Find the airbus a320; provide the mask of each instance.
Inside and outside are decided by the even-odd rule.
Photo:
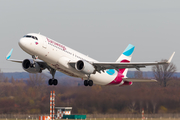
[[[115,62],[98,62],[98,61],[80,53],[70,48],[43,35],[34,33],[30,33],[22,37],[19,41],[19,47],[27,53],[32,56],[32,59],[26,59],[22,60],[10,59],[13,49],[12,49],[5,58],[9,61],[21,63],[24,70],[30,73],[40,73],[47,68],[52,76],[52,79],[49,79],[48,84],[51,85],[58,85],[58,80],[54,78],[56,71],[59,71],[70,76],[84,79],[84,86],[93,86],[93,84],[104,85],[109,85],[120,86],[131,85],[135,82],[154,82],[157,80],[151,79],[137,79],[127,78],[128,68],[135,68],[138,70],[143,67],[154,65],[169,64],[174,56],[175,51],[171,56],[167,62],[131,62],[132,55],[136,46],[129,44],[124,51]]]

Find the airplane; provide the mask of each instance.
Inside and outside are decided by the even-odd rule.
[[[131,62],[132,55],[134,51],[135,46],[130,43],[124,51],[115,62],[98,62],[98,61],[80,53],[66,46],[47,37],[43,35],[34,33],[29,33],[24,36],[20,39],[18,43],[22,50],[23,50],[27,53],[32,56],[32,59],[26,59],[22,60],[10,59],[12,54],[13,50],[12,48],[6,57],[6,60],[14,62],[21,63],[24,70],[30,73],[40,73],[47,68],[52,76],[52,79],[49,79],[48,84],[51,85],[58,85],[58,80],[54,78],[56,71],[59,71],[70,76],[80,78],[84,81],[84,86],[93,86],[93,84],[102,85],[126,86],[131,85],[135,82],[157,82],[153,79],[139,79],[127,78],[128,68],[136,68],[138,71],[141,68],[148,66],[156,65],[169,64],[174,56],[175,52],[174,51],[168,61],[164,62]]]

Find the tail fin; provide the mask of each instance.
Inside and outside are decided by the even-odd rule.
[[[125,50],[124,50],[123,54],[121,54],[119,58],[118,58],[116,62],[120,62],[121,63],[126,62],[127,63],[128,61],[128,64],[131,60],[132,56],[135,46],[130,44],[129,44]],[[125,69],[124,67],[123,69],[119,69],[119,73],[121,73],[124,77],[125,79],[128,71],[128,68]]]

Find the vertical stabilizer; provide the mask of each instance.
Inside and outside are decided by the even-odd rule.
[[[129,62],[128,63],[131,61],[132,55],[134,51],[135,46],[134,46],[130,44],[127,46],[127,47],[117,60],[116,62],[121,62],[119,63],[127,62],[125,63]],[[119,69],[119,71],[124,77],[125,79],[127,74],[128,68],[124,69],[126,68],[122,69]]]

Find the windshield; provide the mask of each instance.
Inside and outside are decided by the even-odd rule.
[[[38,40],[38,38],[34,36],[29,35],[26,35],[22,37],[32,38],[36,40]]]

